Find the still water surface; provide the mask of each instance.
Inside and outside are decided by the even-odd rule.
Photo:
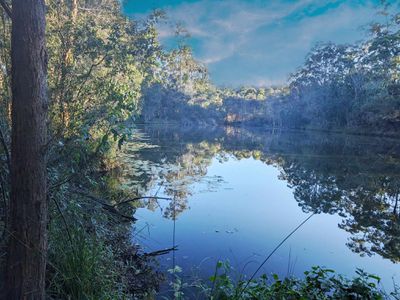
[[[311,214],[316,212],[269,260],[264,266],[260,273],[302,276],[304,271],[315,265],[326,266],[351,277],[357,268],[380,275],[384,289],[392,290],[393,280],[400,282],[400,219],[398,203],[400,191],[400,140],[310,132],[272,132],[266,129],[246,129],[220,128],[196,130],[161,127],[138,128],[135,141],[126,145],[123,158],[125,163],[124,184],[129,188],[135,188],[139,194],[171,198],[171,200],[145,200],[135,214],[138,219],[132,232],[133,240],[143,246],[147,252],[178,246],[178,250],[159,257],[161,269],[167,270],[177,265],[183,269],[182,275],[188,278],[199,277],[206,278],[213,274],[217,260],[227,260],[238,273],[251,274],[282,239]]]

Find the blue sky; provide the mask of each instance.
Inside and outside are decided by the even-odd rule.
[[[124,10],[127,14],[137,18],[141,18],[156,8],[165,9],[169,20],[160,26],[160,39],[165,47],[171,46],[175,41],[173,24],[180,23],[188,30],[191,36],[187,42],[193,47],[196,58],[207,65],[212,79],[216,84],[228,86],[249,85],[259,86],[284,83],[291,72],[301,65],[307,53],[315,43],[332,41],[338,43],[349,43],[364,39],[366,34],[362,27],[372,21],[377,19],[377,0],[270,0],[149,0],[125,0]]]

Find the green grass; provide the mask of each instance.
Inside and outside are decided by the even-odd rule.
[[[66,236],[65,232],[60,231],[52,232],[52,240],[49,250],[49,259],[50,263],[49,267],[48,290],[47,288],[48,295],[56,299],[75,299],[80,300],[93,299],[124,299],[123,294],[119,295],[116,286],[117,277],[114,272],[112,252],[102,242],[80,229],[74,229],[71,234],[72,242]]]

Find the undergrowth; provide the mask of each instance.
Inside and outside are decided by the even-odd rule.
[[[319,300],[360,299],[358,300],[371,299],[377,300],[384,299],[392,299],[396,300],[400,299],[400,291],[398,286],[394,286],[394,291],[389,293],[385,292],[380,285],[380,277],[367,273],[360,269],[356,269],[356,276],[352,278],[348,278],[338,274],[333,270],[322,267],[316,266],[305,272],[303,278],[290,277],[282,278],[275,274],[270,276],[264,275],[250,281],[243,279],[236,281],[231,276],[233,269],[228,262],[217,262],[215,274],[206,281],[202,280],[196,280],[192,283],[184,282],[180,276],[181,269],[178,267],[169,271],[175,278],[169,282],[174,295],[170,298],[179,299],[186,299],[233,300],[245,299],[264,300],[306,300],[310,299]]]
[[[48,293],[56,298],[61,297],[72,299],[119,299],[124,298],[123,294],[118,295],[118,291],[114,286],[117,275],[112,265],[113,257],[112,251],[100,240],[88,235],[82,230],[77,229],[72,232],[71,237],[72,241],[66,241],[65,236],[56,233],[51,237],[53,238],[49,253],[49,261],[53,263],[48,267],[52,270],[49,280]]]

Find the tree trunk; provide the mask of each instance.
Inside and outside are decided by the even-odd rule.
[[[11,162],[10,235],[9,239],[5,288],[6,299],[45,299],[45,280],[47,237],[46,162],[45,147],[47,136],[47,84],[46,80],[47,66],[47,57],[45,45],[45,5],[44,0],[13,0],[12,7],[12,99],[12,127]]]

